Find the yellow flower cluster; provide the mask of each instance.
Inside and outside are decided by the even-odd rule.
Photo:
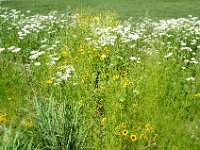
[[[113,76],[113,79],[117,80],[118,78],[119,80],[119,75],[117,74]]]
[[[145,134],[141,133],[140,136],[140,138],[145,140],[146,141],[150,140],[149,139]]]
[[[81,80],[81,83],[85,83],[85,81],[89,78],[85,75],[84,75]]]
[[[63,56],[65,56],[69,53],[66,51],[62,51],[61,54]]]
[[[81,50],[77,50],[77,52],[83,55],[84,53],[85,55],[85,52],[83,48],[79,49]]]
[[[47,84],[52,84],[53,82],[53,81],[49,79],[49,80],[46,81]]]
[[[123,84],[123,88],[125,88],[131,84],[132,84],[134,83],[129,80],[125,80],[125,82]]]
[[[140,123],[138,127],[132,129],[132,130],[127,127],[126,123],[122,122],[124,123],[122,123],[115,128],[115,130],[116,134],[122,138],[128,139],[126,138],[129,137],[130,137],[131,141],[134,142],[138,140],[141,140],[141,139],[145,141],[149,144],[151,142],[156,140],[157,134],[154,133],[153,128],[150,124],[146,124],[146,125],[142,123]],[[137,139],[137,134],[139,138],[140,139]]]
[[[117,135],[123,135],[124,137],[128,137],[126,136],[130,137],[131,141],[134,142],[137,140],[137,135],[135,134],[130,134],[129,136],[129,132],[127,128],[127,126],[124,122],[122,123],[118,126],[115,128]]]
[[[153,129],[152,125],[151,127],[150,124],[146,124],[145,126],[145,130],[149,132],[151,132]]]
[[[6,118],[6,114],[0,114],[0,122],[4,124],[8,124],[10,121]]]

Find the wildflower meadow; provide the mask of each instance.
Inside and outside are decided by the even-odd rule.
[[[0,7],[0,149],[5,150],[51,150],[76,150],[81,149],[114,150],[138,150],[149,149],[196,150],[200,149],[200,65],[200,21],[197,17],[190,15],[185,18],[154,20],[145,17],[135,21],[131,19],[121,20],[116,13],[106,12],[93,15],[68,11],[62,14],[52,10],[47,14],[33,14],[29,11],[21,11],[5,7]]]

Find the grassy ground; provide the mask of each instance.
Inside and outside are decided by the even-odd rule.
[[[46,13],[50,11],[51,10],[56,10],[60,12],[64,12],[68,9],[70,8],[73,10],[90,10],[90,13],[97,13],[102,12],[107,10],[111,11],[115,11],[116,13],[120,15],[121,18],[126,18],[131,17],[135,18],[142,17],[149,17],[153,18],[158,19],[172,18],[187,17],[187,15],[191,15],[195,16],[200,17],[200,1],[198,0],[189,0],[191,1],[185,0],[41,0],[12,0],[7,2],[3,2],[3,6],[14,8],[21,10],[30,10],[34,12],[35,13]]]
[[[136,149],[171,149],[175,150],[190,149],[200,149],[200,85],[200,50],[200,20],[195,17],[158,21],[143,19],[136,23],[129,20],[124,22],[112,13],[98,13],[94,16],[82,13],[78,15],[68,13],[62,14],[53,12],[47,15],[32,15],[27,12],[21,12],[0,7],[0,150],[12,150],[53,149],[58,150],[81,149],[129,150]],[[49,12],[41,5],[42,1],[34,1],[39,7],[34,7],[34,11]],[[104,6],[98,5],[99,10],[107,9],[104,2]],[[29,6],[33,3],[26,2],[25,5]],[[54,2],[54,7],[58,8],[58,4]],[[93,9],[97,5],[93,2]]]

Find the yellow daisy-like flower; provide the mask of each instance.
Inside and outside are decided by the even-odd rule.
[[[87,80],[87,76],[83,76],[81,80],[81,83],[83,83]]]
[[[125,88],[131,84],[132,84],[134,83],[128,80],[125,80],[124,84],[123,82],[123,87]]]
[[[103,117],[101,120],[101,124],[105,124],[106,120],[106,117]]]
[[[0,122],[2,122],[4,124],[8,124],[10,121],[6,118],[6,114],[0,114]]]
[[[123,122],[121,125],[122,128],[126,128],[126,124]]]
[[[97,48],[93,48],[93,51],[97,51]]]
[[[62,51],[61,54],[62,56],[66,56],[68,54],[67,51]]]
[[[149,132],[153,130],[153,127],[148,124],[145,126],[145,130]]]
[[[146,140],[144,141],[148,141],[149,140],[147,136],[144,134],[140,134],[140,138]]]
[[[84,49],[83,48],[77,51],[80,52],[78,53],[84,54]]]
[[[142,138],[146,141],[148,141],[149,140],[147,136],[145,136]]]
[[[102,49],[106,52],[109,52],[109,48],[108,47],[104,47],[104,49]]]
[[[122,133],[122,134],[126,136],[128,134],[128,130],[124,129]]]
[[[119,80],[119,75],[117,74],[118,75],[114,75],[113,79],[117,80],[118,78]]]
[[[48,84],[52,84],[54,82],[51,80],[47,80],[46,83]]]
[[[198,93],[194,95],[197,97],[200,98],[200,93]]]
[[[82,105],[84,101],[82,99],[81,101],[80,99],[79,104]]]
[[[137,136],[135,135],[131,135],[131,137],[130,137],[133,142],[135,142],[137,140]]]

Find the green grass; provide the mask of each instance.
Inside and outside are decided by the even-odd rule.
[[[81,11],[90,11],[90,14],[102,12],[107,11],[113,11],[117,13],[122,18],[127,18],[132,17],[137,19],[139,17],[148,17],[158,19],[175,18],[186,17],[189,15],[200,17],[200,1],[198,0],[142,0],[27,0],[12,0],[7,2],[3,2],[3,6],[9,7],[21,10],[30,10],[34,13],[46,13],[50,11],[56,10],[60,12],[64,12],[69,9]]]
[[[200,110],[200,59],[200,20],[194,17],[158,22],[147,19],[143,19],[138,22],[122,21],[111,11],[99,14],[104,9],[92,16],[85,11],[78,15],[67,13],[63,14],[52,12],[46,16],[25,13],[0,7],[0,149],[4,150],[29,149],[53,149],[57,150],[84,149],[126,150],[139,149],[200,149]],[[48,12],[48,8],[40,12]],[[53,6],[58,8],[58,3]],[[136,138],[131,140],[131,136]]]

